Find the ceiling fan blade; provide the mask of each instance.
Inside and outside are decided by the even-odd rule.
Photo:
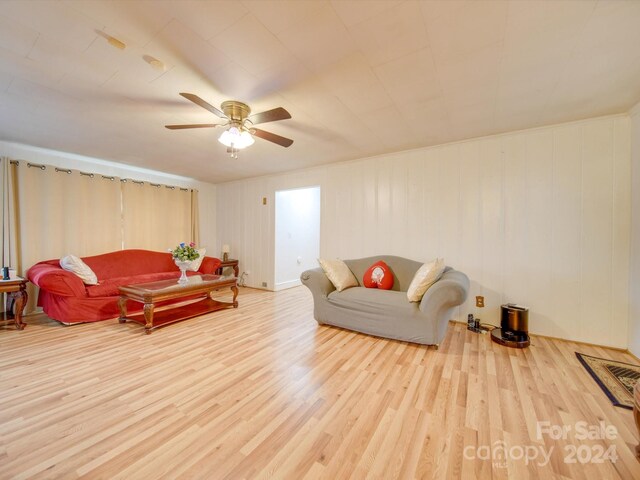
[[[258,124],[281,120],[288,119],[292,118],[288,111],[281,107],[279,107],[274,109],[252,115],[247,118],[253,125]]]
[[[286,138],[270,132],[255,128],[251,128],[250,133],[258,137],[263,139],[277,144],[284,147],[288,147],[293,144],[293,140]]]
[[[222,125],[220,124],[186,124],[184,125],[166,125],[164,126],[168,129],[174,130],[181,129],[204,128],[212,128]]]
[[[221,118],[227,118],[225,114],[221,111],[196,95],[188,93],[180,93],[180,95],[207,110]]]

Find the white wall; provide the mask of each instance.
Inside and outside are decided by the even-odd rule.
[[[279,191],[275,195],[276,214],[275,219],[275,290],[301,285],[300,276],[303,271],[317,266],[317,259],[320,253],[320,209],[321,193],[319,187]]]
[[[230,243],[242,271],[248,272],[247,285],[258,287],[264,280],[272,290],[274,255],[274,218],[273,197],[276,190],[318,185],[322,188],[321,256],[354,258],[377,254],[395,254],[423,261],[442,255],[448,264],[468,274],[472,282],[469,302],[461,307],[456,319],[463,321],[472,308],[472,297],[480,293],[487,298],[482,320],[496,323],[501,302],[515,302],[530,306],[530,330],[534,333],[626,348],[629,307],[630,169],[629,116],[620,115],[530,130],[331,165],[308,170],[217,185],[217,243]]]
[[[631,181],[632,189],[631,212],[631,249],[629,307],[629,337],[628,348],[636,357],[640,357],[640,102],[631,111]]]
[[[12,159],[55,166],[60,168],[75,169],[87,172],[159,183],[186,188],[194,188],[198,190],[200,225],[200,244],[207,249],[209,256],[220,256],[219,252],[220,248],[215,242],[216,208],[216,185],[197,181],[193,179],[155,171],[73,154],[8,142],[0,141],[0,156],[6,156]]]

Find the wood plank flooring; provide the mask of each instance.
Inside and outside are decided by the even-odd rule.
[[[450,478],[473,479],[579,478],[624,479],[640,478],[640,465],[634,456],[637,435],[631,412],[613,406],[576,359],[574,351],[634,363],[632,356],[612,350],[535,337],[529,349],[515,350],[493,344],[488,337],[467,332],[464,325],[453,324],[439,350],[317,325],[313,319],[311,296],[305,287],[275,293],[241,288],[239,309],[217,312],[160,329],[146,336],[141,326],[110,321],[66,327],[41,315],[28,317],[25,331],[0,326],[0,479],[46,478],[135,479],[171,478],[234,479]],[[577,439],[576,422],[591,426],[602,424],[617,429],[613,439]],[[565,438],[553,439],[549,433],[538,435],[537,422],[572,427]],[[597,463],[596,453],[613,448],[618,458]],[[540,456],[527,462],[522,455],[535,452]],[[547,463],[542,462],[542,451],[551,452]]]

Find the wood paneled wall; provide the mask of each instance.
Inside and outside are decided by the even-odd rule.
[[[318,185],[322,186],[321,255],[327,257],[354,258],[378,254],[395,254],[423,261],[442,255],[448,264],[468,274],[472,283],[469,301],[458,310],[457,319],[463,321],[471,311],[490,324],[499,322],[499,305],[505,302],[516,302],[530,307],[529,329],[534,333],[617,347],[627,347],[629,291],[630,212],[630,128],[627,114],[506,134],[325,166],[314,169],[217,185],[217,244],[229,243],[241,263],[241,271],[249,272],[247,286],[274,288],[274,193],[281,189]],[[480,311],[474,308],[473,296],[484,295],[486,307]]]
[[[636,357],[640,357],[640,102],[630,111],[631,151],[631,183],[632,187],[631,208],[631,242],[629,310],[629,336],[628,348]]]

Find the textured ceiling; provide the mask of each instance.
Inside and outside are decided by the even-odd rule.
[[[640,1],[268,1],[157,1],[103,0],[15,1],[0,0],[0,139],[96,157],[213,182],[226,181],[537,126],[626,111],[640,99]],[[216,122],[215,116],[177,95],[189,91],[217,106],[227,99],[246,101],[256,113],[283,105],[294,117],[262,128],[295,140],[288,150],[260,139],[232,160],[217,140],[221,130],[208,129],[168,131],[164,124]],[[106,42],[111,35],[128,45],[121,51]],[[163,61],[166,69],[159,70],[148,64],[149,56]]]

